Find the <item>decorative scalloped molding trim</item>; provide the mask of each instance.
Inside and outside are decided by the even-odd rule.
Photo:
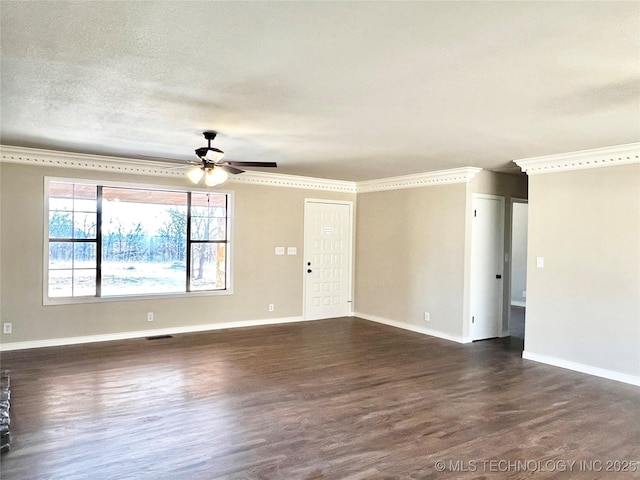
[[[640,142],[627,144],[609,147],[586,150],[546,156],[523,159],[514,161],[523,171],[530,175],[595,168],[636,163],[640,163]]]
[[[54,151],[1,145],[0,150],[0,162],[98,171],[175,178],[181,179],[185,177],[184,172],[168,167],[158,166],[159,161],[125,158]],[[352,182],[299,176],[258,172],[247,172],[240,176],[230,177],[229,183],[250,184],[339,192],[356,193],[356,183]]]
[[[175,170],[159,167],[157,162],[146,160],[115,157],[46,150],[0,145],[0,162],[63,168],[81,169],[99,171],[180,178],[184,177],[183,173]]]
[[[482,169],[473,167],[465,167],[456,169],[438,171],[366,181],[356,182],[260,172],[247,172],[240,176],[231,177],[228,181],[232,183],[283,187],[349,193],[356,193],[419,187],[444,184],[469,182]],[[108,172],[176,178],[184,178],[184,173],[169,167],[163,167],[153,160],[147,160],[57,151],[0,145],[0,162]]]
[[[403,189],[445,184],[460,183],[465,183],[470,181],[482,169],[474,167],[464,167],[456,169],[443,170],[410,175],[400,176],[368,181],[358,182],[355,190],[360,193],[388,190]]]
[[[356,193],[356,182],[300,176],[268,173],[266,172],[245,172],[244,174],[228,178],[232,183],[247,184],[252,184],[283,187],[308,189],[352,193]]]

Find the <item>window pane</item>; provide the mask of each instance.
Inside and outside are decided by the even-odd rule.
[[[74,268],[91,269],[96,269],[96,242],[76,242],[74,245]]]
[[[187,194],[183,192],[167,192],[139,189],[104,187],[102,209],[103,214],[102,231],[102,295],[111,296],[184,292],[186,288],[186,246]]]
[[[73,213],[55,210],[49,212],[49,238],[72,238],[73,234]]]
[[[72,183],[54,182],[50,182],[49,187],[49,198],[62,198],[73,199],[74,195],[74,184]]]
[[[97,185],[91,185],[60,182],[50,182],[48,186],[49,190],[49,239],[96,239],[97,223]],[[50,241],[48,264],[49,269],[48,282],[48,296],[53,297],[96,296],[96,242],[60,242]]]
[[[210,207],[196,206],[192,206],[191,213],[192,211],[192,216],[206,217],[217,218],[225,218],[226,214],[226,208],[222,207]]]
[[[77,184],[73,184],[73,196],[76,201],[81,200],[97,200],[97,185]]]
[[[186,266],[180,262],[169,264],[150,262],[102,262],[102,296],[114,296],[185,292]]]
[[[96,212],[97,208],[97,203],[95,199],[91,200],[84,200],[75,198],[73,203],[75,211],[92,212]]]
[[[226,240],[226,194],[198,193],[193,192],[191,199],[192,204],[191,213],[191,240]]]
[[[168,206],[182,206],[186,205],[187,194],[184,192],[180,192],[161,190],[156,190],[116,187],[103,187],[103,200],[113,202],[153,204]]]
[[[193,192],[192,195],[192,209],[203,207],[209,209],[215,210],[215,216],[226,216],[226,209],[227,201],[226,194]]]
[[[72,288],[72,276],[73,272],[70,268],[66,270],[49,270],[48,289],[48,297],[71,297],[73,293]]]
[[[198,217],[191,217],[191,240],[226,240],[226,218]]]
[[[74,206],[74,202],[72,198],[68,199],[57,198],[49,197],[49,209],[52,210],[66,211],[69,212],[73,211]]]
[[[70,269],[73,265],[73,242],[51,242],[49,245],[49,269]]]
[[[58,182],[49,182],[49,203],[50,209],[63,210],[73,210],[96,211],[97,187],[94,185],[78,184]]]
[[[96,238],[96,232],[97,218],[96,213],[89,213],[76,211],[74,214],[74,225],[73,238],[88,239]]]
[[[191,245],[191,290],[205,290],[222,289],[226,288],[226,244],[197,243]]]
[[[96,295],[95,243],[56,242],[49,244],[49,274],[48,291],[49,297],[92,296]],[[84,265],[89,268],[77,268]]]
[[[96,296],[96,269],[74,269],[73,274],[73,296]]]

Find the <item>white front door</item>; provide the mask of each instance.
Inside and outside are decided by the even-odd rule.
[[[351,313],[351,267],[352,203],[306,199],[305,203],[304,230],[304,318],[308,320],[346,316]]]
[[[477,340],[501,336],[502,329],[504,246],[504,197],[473,194],[471,265],[471,291],[470,296],[471,318],[470,333],[472,340]]]

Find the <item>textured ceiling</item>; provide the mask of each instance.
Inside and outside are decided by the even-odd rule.
[[[278,161],[280,173],[350,180],[363,180],[465,166],[504,169],[516,159],[640,141],[640,3],[636,2],[326,2],[5,2],[1,2],[1,144],[130,157],[141,155],[193,159],[193,149],[205,144],[199,133],[210,128],[221,132],[215,143],[230,159]]]

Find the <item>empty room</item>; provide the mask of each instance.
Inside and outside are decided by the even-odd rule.
[[[0,1],[0,476],[4,479],[303,479],[640,478],[640,2],[448,2]]]

